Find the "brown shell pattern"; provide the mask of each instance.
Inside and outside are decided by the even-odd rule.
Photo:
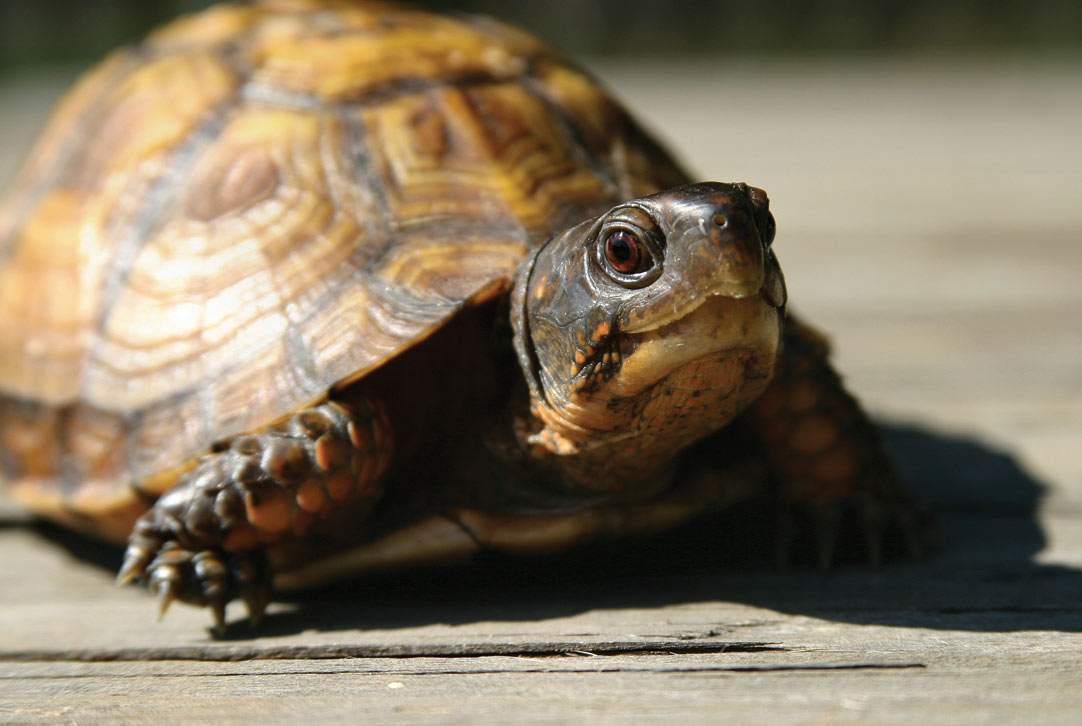
[[[459,308],[501,293],[525,251],[553,232],[620,201],[684,182],[686,178],[591,79],[531,37],[488,20],[444,18],[387,4],[270,0],[252,5],[222,6],[178,20],[134,48],[117,52],[85,77],[61,102],[0,209],[0,475],[41,510],[61,506],[88,515],[107,510],[128,483],[157,492],[176,468],[223,438],[261,427],[371,369],[430,333]]]

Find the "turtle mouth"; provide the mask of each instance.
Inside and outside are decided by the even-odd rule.
[[[732,296],[719,294],[705,295],[666,316],[651,321],[635,330],[624,331],[630,344],[619,373],[610,383],[613,393],[622,396],[633,396],[664,379],[677,370],[698,361],[750,358],[772,359],[776,352],[780,335],[783,303],[776,294],[762,288],[757,295]]]
[[[757,286],[753,283],[727,283],[698,296],[692,296],[686,303],[668,308],[657,306],[652,310],[640,311],[632,311],[626,315],[627,322],[622,326],[624,332],[631,335],[642,334],[658,331],[695,314],[703,305],[716,300],[746,300],[758,298],[768,307],[777,310],[783,309],[786,303],[786,289],[779,270],[776,274],[768,274],[763,282]]]
[[[787,302],[787,292],[783,274],[773,250],[767,249],[753,261],[741,264],[723,259],[721,265],[711,262],[704,274],[701,268],[697,272],[693,265],[688,265],[690,271],[671,282],[656,295],[650,295],[624,310],[619,321],[622,331],[633,335],[660,330],[696,313],[698,309],[708,302],[720,299],[734,300],[758,300],[764,306],[781,311]]]

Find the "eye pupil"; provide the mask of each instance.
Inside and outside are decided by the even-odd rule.
[[[606,240],[605,253],[607,260],[614,270],[623,274],[631,274],[639,271],[643,264],[643,246],[635,236],[626,230],[619,230],[611,233]]]
[[[619,238],[613,241],[612,250],[614,260],[625,264],[632,256],[632,249],[630,244],[625,239]]]

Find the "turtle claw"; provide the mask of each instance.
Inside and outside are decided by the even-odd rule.
[[[254,628],[258,627],[261,623],[269,600],[269,596],[265,598],[257,598],[249,596],[245,596],[244,600],[246,605],[248,616],[248,620],[250,627]]]
[[[921,506],[916,506],[898,513],[896,520],[899,528],[902,532],[905,539],[906,550],[909,556],[915,559],[922,559],[942,546],[943,534],[935,517],[930,511]]]
[[[816,548],[816,563],[819,569],[823,571],[829,570],[834,563],[835,553],[842,516],[842,506],[836,502],[824,502],[812,505],[808,511],[811,521]]]
[[[200,591],[202,603],[210,607],[214,621],[214,632],[219,636],[224,635],[226,628],[226,605],[233,595],[234,585],[231,579],[229,570],[217,551],[208,550],[197,553],[192,559],[192,570]]]
[[[271,572],[261,551],[226,554],[214,549],[195,552],[182,548],[175,542],[169,542],[153,557],[148,556],[147,549],[139,544],[130,546],[117,579],[118,583],[125,584],[138,580],[145,581],[158,600],[158,616],[160,621],[175,600],[210,608],[213,620],[213,630],[218,637],[226,634],[226,604],[238,597],[243,598],[247,606],[250,620],[255,624],[259,622],[271,598]]]
[[[886,503],[859,496],[845,499],[822,502],[790,503],[783,508],[779,521],[776,559],[781,568],[795,560],[808,562],[809,554],[801,556],[800,549],[809,546],[816,566],[821,570],[831,569],[840,550],[852,556],[852,546],[860,542],[865,560],[873,567],[881,566],[889,553],[901,550],[910,559],[921,559],[925,556],[930,533],[934,531],[934,519],[917,504],[907,500]]]
[[[262,622],[263,616],[270,601],[271,597],[271,588],[267,585],[247,587],[242,590],[242,597],[245,603],[248,614],[248,621],[252,628],[257,627]]]
[[[144,546],[132,543],[126,550],[123,562],[115,580],[116,584],[121,586],[130,584],[141,578],[146,571],[149,564],[154,558],[154,551]]]
[[[213,632],[217,637],[221,637],[225,635],[227,629],[226,618],[226,602],[222,600],[217,600],[209,604],[214,619]]]
[[[876,502],[868,500],[856,505],[855,512],[864,536],[868,564],[873,567],[880,567],[884,560],[884,543],[887,532],[887,521],[883,507]]]
[[[164,617],[170,606],[176,599],[180,591],[181,574],[177,568],[169,565],[164,565],[154,570],[149,583],[149,587],[158,599],[158,620],[161,621]]]
[[[779,513],[777,525],[777,538],[775,554],[776,567],[780,570],[787,569],[791,563],[791,552],[793,548],[798,528],[795,515],[790,507],[783,507]]]
[[[233,570],[237,583],[240,596],[245,603],[247,609],[249,623],[253,628],[259,625],[270,601],[272,592],[271,585],[272,577],[263,558],[247,557],[236,561]]]

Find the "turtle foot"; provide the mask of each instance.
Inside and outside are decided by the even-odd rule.
[[[938,544],[939,532],[934,516],[920,504],[910,500],[885,503],[873,497],[857,495],[843,499],[808,502],[787,502],[780,516],[776,558],[777,564],[783,568],[794,562],[813,562],[820,570],[829,570],[837,561],[840,549],[855,553],[859,559],[861,551],[867,563],[876,567],[892,556],[914,559],[921,559]]]
[[[194,551],[183,548],[174,541],[166,543],[148,558],[149,547],[135,542],[130,544],[117,580],[122,584],[139,580],[145,582],[158,599],[159,618],[163,617],[174,600],[210,608],[214,621],[214,630],[220,636],[226,631],[226,605],[238,597],[246,602],[250,624],[255,627],[261,620],[271,596],[272,572],[261,549],[228,554],[216,549]]]
[[[159,598],[161,614],[176,600],[211,608],[219,632],[224,628],[226,603],[238,597],[246,601],[252,623],[258,623],[269,600],[271,573],[264,549],[277,543],[302,540],[330,516],[347,509],[359,519],[365,515],[380,492],[379,479],[390,457],[388,424],[381,407],[358,400],[351,406],[334,402],[299,411],[286,420],[262,430],[225,441],[201,459],[136,522],[117,580],[121,585],[138,580],[146,582]]]

